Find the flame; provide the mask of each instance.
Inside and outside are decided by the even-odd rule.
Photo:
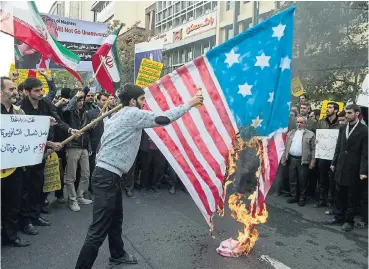
[[[255,227],[255,225],[266,223],[268,216],[265,203],[262,208],[259,208],[257,201],[258,193],[258,186],[252,195],[247,198],[250,202],[249,208],[247,208],[243,200],[245,195],[235,194],[230,195],[228,202],[232,218],[244,225],[243,231],[239,231],[237,239],[237,246],[233,251],[233,256],[240,256],[249,254],[259,237],[259,233]],[[235,141],[233,148],[229,152],[227,176],[227,180],[225,184],[225,191],[232,180],[229,178],[236,172],[236,163],[239,157],[239,152],[247,146],[255,148],[259,157],[263,155],[263,151],[262,142],[258,139],[254,137],[247,142],[244,141],[237,135]],[[258,179],[261,172],[259,168],[255,175]],[[221,215],[224,216],[224,209]]]

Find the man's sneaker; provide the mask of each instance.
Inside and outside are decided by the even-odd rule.
[[[59,197],[61,198],[57,198],[57,202],[60,204],[65,204],[66,202],[65,198],[63,197]]]
[[[171,186],[169,190],[169,192],[172,196],[173,195],[176,193],[176,189],[175,186]]]
[[[68,205],[71,210],[75,212],[81,211],[80,210],[80,208],[77,202],[75,201],[69,201],[69,205]]]
[[[348,222],[344,223],[342,227],[341,228],[342,231],[347,232],[352,231],[354,229],[354,225],[350,223],[346,223]]]
[[[78,204],[87,205],[91,204],[93,201],[88,199],[82,198],[78,198],[77,200]]]

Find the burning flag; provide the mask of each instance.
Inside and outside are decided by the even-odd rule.
[[[248,197],[251,204],[247,207],[241,199],[243,195],[237,194],[230,195],[229,204],[233,218],[245,225],[244,231],[239,234],[238,241],[229,240],[222,243],[219,253],[230,256],[248,254],[258,238],[254,225],[266,222],[267,216],[264,200],[273,182],[284,146],[284,134],[287,130],[289,114],[292,50],[293,16],[295,7],[291,7],[253,27],[179,68],[171,74],[165,76],[156,83],[145,89],[147,108],[157,112],[161,112],[187,102],[201,87],[204,98],[204,105],[198,109],[194,109],[169,126],[145,130],[159,148],[184,184],[210,226],[212,226],[213,213],[223,209],[225,196],[224,191],[225,177],[231,180],[236,169],[236,163],[240,150],[253,149],[254,161],[247,168],[247,177],[254,177],[256,188]],[[237,132],[241,136],[236,138]]]
[[[39,52],[43,58],[41,67],[44,66],[45,59],[50,59],[58,65],[62,66],[78,79],[81,83],[82,81],[79,75],[75,70],[80,60],[78,56],[62,46],[49,32],[39,13],[35,4],[33,1],[0,1],[0,31],[13,37],[23,42],[31,48]]]

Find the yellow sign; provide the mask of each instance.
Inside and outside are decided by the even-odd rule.
[[[163,64],[159,62],[154,61],[144,58],[141,63],[138,74],[137,73],[136,85],[141,86],[139,87],[145,88],[149,86],[158,80],[159,80],[161,72],[163,68]]]
[[[320,118],[321,119],[322,119],[326,116],[326,112],[327,106],[329,102],[334,102],[338,104],[339,106],[339,112],[343,110],[344,106],[344,103],[343,102],[339,102],[327,100],[324,100],[322,103]]]
[[[54,151],[51,155],[46,158],[46,162],[44,172],[44,181],[43,192],[46,193],[55,191],[61,189],[60,173],[59,166],[59,160],[58,156]]]
[[[25,69],[15,69],[15,65],[11,63],[9,71],[9,77],[15,70],[17,71],[19,75],[18,80],[17,79],[14,83],[15,87],[18,87],[18,85],[28,78],[29,72],[31,70]],[[36,77],[41,80],[43,89],[44,91],[44,95],[46,95],[47,94],[49,90],[47,82],[45,78],[36,71],[33,72],[36,72]],[[47,73],[50,78],[51,76],[51,70],[46,70]]]
[[[297,77],[296,77],[292,79],[291,86],[291,92],[293,95],[293,96],[297,97],[303,94],[304,92],[304,90],[301,82],[299,78]]]

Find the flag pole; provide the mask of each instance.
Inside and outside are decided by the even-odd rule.
[[[84,127],[78,131],[80,132],[81,133],[82,133],[89,130],[90,129],[96,124],[100,121],[117,111],[119,111],[122,107],[123,109],[123,104],[119,104],[119,105],[115,107],[111,110],[109,111],[105,114],[101,116],[100,116]],[[64,146],[64,145],[78,137],[78,135],[76,134],[69,137],[60,143]],[[45,154],[44,157],[50,156],[53,151],[48,154]]]

